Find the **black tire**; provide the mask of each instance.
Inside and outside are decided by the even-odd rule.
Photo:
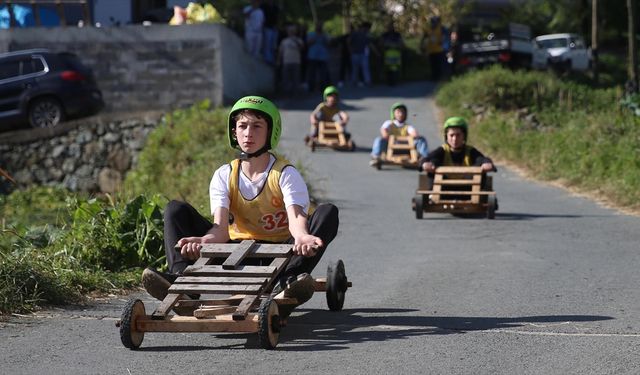
[[[125,347],[134,350],[138,349],[143,341],[144,333],[136,330],[136,321],[138,318],[146,315],[144,305],[140,299],[131,299],[126,304],[121,316],[120,327],[120,337],[122,342]]]
[[[44,97],[35,100],[29,104],[28,117],[30,125],[34,128],[51,128],[57,126],[64,118],[64,112],[62,106],[58,100],[52,97]]]
[[[487,198],[487,218],[490,219],[495,219],[495,213],[497,206],[497,199],[495,195],[489,195]]]
[[[354,142],[351,140],[349,140],[348,145],[349,151],[351,151],[352,152],[356,150],[356,146],[355,142]]]
[[[381,160],[377,160],[375,166],[377,170],[381,170],[382,165],[382,161]]]
[[[425,207],[424,202],[424,195],[420,194],[419,194],[415,196],[413,200],[414,204],[414,209],[416,217],[416,219],[421,219],[423,218],[424,208]]]
[[[338,260],[338,261],[330,263],[327,269],[326,299],[329,310],[334,311],[339,311],[343,308],[345,297],[345,293],[348,287],[348,281],[345,272],[344,264],[342,260]]]
[[[316,148],[316,143],[313,139],[310,144],[311,152],[315,152]]]
[[[260,345],[263,349],[272,350],[277,346],[280,332],[280,319],[278,305],[272,298],[263,299],[258,311],[258,340]]]

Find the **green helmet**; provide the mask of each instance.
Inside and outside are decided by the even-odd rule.
[[[326,100],[327,96],[332,95],[332,94],[339,95],[339,93],[338,89],[334,86],[329,86],[325,88],[323,94],[323,100]]]
[[[445,140],[446,142],[446,137],[447,129],[450,128],[455,128],[453,127],[461,128],[464,134],[466,139],[468,135],[468,125],[466,121],[463,117],[451,117],[446,120],[444,124],[443,129]]]
[[[227,133],[230,147],[235,148],[239,148],[238,142],[233,136],[233,130],[235,127],[235,122],[233,118],[237,112],[248,109],[258,111],[266,115],[269,127],[269,131],[266,148],[269,149],[273,149],[277,147],[282,129],[280,113],[275,105],[269,100],[263,97],[257,96],[246,96],[237,101],[232,108],[228,116],[228,122]]]
[[[408,110],[405,104],[404,104],[400,102],[396,102],[391,106],[390,113],[390,119],[393,120],[394,120],[394,111],[399,108],[403,108],[405,112],[405,113],[408,117]]]

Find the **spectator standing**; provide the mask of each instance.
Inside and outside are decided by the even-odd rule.
[[[359,74],[361,71],[364,81],[364,85],[371,85],[371,77],[369,63],[369,49],[370,41],[369,32],[371,25],[369,22],[364,22],[353,32],[351,34],[349,38],[349,47],[351,52],[352,72],[351,70],[352,78],[352,83],[354,84],[363,85],[359,80]]]
[[[249,53],[255,57],[259,58],[263,40],[263,30],[265,19],[264,14],[260,6],[260,0],[251,0],[251,4],[246,6],[243,10],[243,13],[245,17],[245,44]]]
[[[393,21],[390,21],[387,26],[387,30],[381,36],[381,41],[384,59],[384,72],[386,76],[387,83],[394,86],[400,77],[402,62],[402,50],[404,47],[404,42],[400,33],[395,30]]]
[[[264,15],[263,44],[263,55],[266,62],[273,65],[275,63],[278,38],[278,27],[279,7],[275,4],[273,0],[264,0],[261,6]]]
[[[329,37],[324,33],[322,23],[318,23],[313,31],[307,34],[307,63],[308,85],[308,89],[311,93],[316,87],[316,82],[319,77],[319,85],[321,88],[326,86],[329,82],[328,59],[329,61]]]
[[[299,87],[300,83],[300,77],[302,57],[302,53],[304,46],[304,42],[297,35],[298,31],[296,25],[289,25],[287,28],[287,37],[281,41],[278,52],[278,63],[281,67],[282,73],[282,90],[289,95],[294,94]]]
[[[430,18],[429,25],[422,39],[421,46],[426,52],[428,56],[431,69],[431,77],[433,81],[439,81],[443,72],[445,60],[445,49],[446,37],[446,31],[440,21],[440,17],[434,16]]]
[[[351,56],[349,46],[349,38],[351,33],[349,32],[337,38],[336,43],[337,41],[338,48],[340,48],[340,59],[339,74],[338,87],[342,87],[344,83],[350,81],[351,77]]]

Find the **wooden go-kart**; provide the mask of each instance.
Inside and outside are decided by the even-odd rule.
[[[389,137],[387,149],[386,153],[383,153],[379,159],[375,160],[374,165],[376,169],[380,170],[384,164],[395,165],[407,168],[417,168],[419,159],[417,150],[414,145],[414,137],[409,135],[405,136],[398,136],[390,135]]]
[[[318,147],[325,147],[343,151],[354,151],[356,146],[346,133],[344,128],[340,122],[332,122],[320,121],[318,125],[318,136],[309,139],[307,143],[313,153]]]
[[[427,173],[419,173],[419,186],[412,201],[412,206],[417,219],[423,219],[423,212],[445,212],[453,214],[484,214],[489,219],[494,219],[498,206],[496,194],[493,190],[491,176],[484,175],[484,190],[482,186],[483,174],[481,167],[463,167],[452,166],[448,167],[438,167],[435,172],[433,184],[433,188],[429,190]]]
[[[274,349],[278,343],[279,333],[283,326],[279,313],[279,307],[291,309],[299,304],[295,298],[284,298],[284,292],[272,297],[271,292],[280,272],[284,270],[293,253],[291,244],[261,244],[254,241],[244,241],[236,244],[204,244],[201,250],[201,256],[194,265],[188,267],[169,289],[169,293],[151,315],[147,315],[143,302],[137,298],[128,301],[116,326],[119,327],[121,340],[124,346],[134,350],[140,347],[146,332],[212,332],[257,333],[261,348]],[[351,285],[346,276],[343,262],[339,260],[329,265],[326,278],[315,279],[315,290],[325,292],[329,310],[338,311],[342,309],[346,291]],[[260,258],[270,262],[268,266],[241,265],[244,258]],[[211,265],[214,258],[225,259],[221,265]],[[182,315],[169,314],[172,310],[180,311]],[[192,299],[189,295],[200,295],[199,299]]]

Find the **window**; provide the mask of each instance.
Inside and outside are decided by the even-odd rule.
[[[0,62],[0,80],[11,78],[19,76],[20,70],[20,60],[10,60],[8,61]]]

